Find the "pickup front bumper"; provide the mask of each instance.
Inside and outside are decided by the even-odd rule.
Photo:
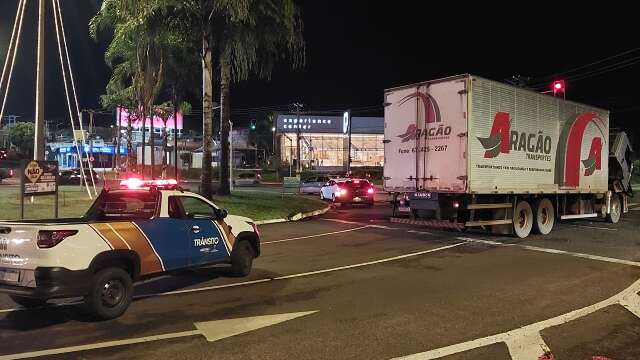
[[[24,286],[21,281],[17,283],[5,282],[0,282],[0,293],[28,298],[47,299],[83,296],[88,293],[93,273],[89,270],[83,270],[73,271],[65,268],[57,267],[41,267],[34,270],[35,286]]]

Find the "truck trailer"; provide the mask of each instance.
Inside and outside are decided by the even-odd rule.
[[[415,219],[423,219],[429,224],[462,230],[473,227],[481,227],[497,233],[511,233],[520,238],[526,237],[532,232],[545,235],[552,230],[557,221],[582,218],[604,218],[616,224],[623,213],[628,212],[628,197],[633,194],[630,182],[632,170],[632,148],[626,133],[609,129],[609,111],[472,75],[464,74],[385,90],[384,190],[394,194],[394,217],[404,213]]]

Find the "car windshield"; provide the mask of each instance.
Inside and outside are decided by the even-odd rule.
[[[152,218],[156,211],[159,195],[158,191],[149,191],[145,190],[137,191],[126,190],[122,191],[105,192],[100,195],[96,201],[88,211],[85,216],[88,220],[119,220],[148,219]]]

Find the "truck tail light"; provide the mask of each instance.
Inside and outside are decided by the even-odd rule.
[[[369,188],[367,191],[368,194],[374,194],[374,190],[373,188]]]
[[[454,201],[453,204],[453,208],[458,209],[460,207],[460,203],[458,201]]]
[[[42,230],[38,232],[37,244],[39,248],[52,248],[58,244],[66,238],[77,234],[79,230]]]
[[[14,175],[14,171],[15,170],[11,169],[9,171],[9,177],[13,177]]]

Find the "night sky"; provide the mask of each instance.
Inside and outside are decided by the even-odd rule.
[[[621,7],[607,9],[603,6],[577,5],[565,10],[536,2],[502,5],[501,10],[488,8],[469,8],[460,3],[453,7],[437,7],[431,2],[409,2],[337,1],[300,0],[304,15],[307,48],[305,68],[293,70],[286,63],[277,67],[271,81],[252,80],[232,86],[233,121],[238,124],[265,116],[263,110],[286,111],[288,102],[301,101],[309,111],[340,111],[346,108],[364,108],[358,115],[369,116],[382,115],[383,92],[385,88],[467,72],[498,80],[505,80],[516,74],[531,77],[544,91],[555,75],[579,77],[567,83],[567,98],[612,110],[612,124],[629,130],[640,129],[637,118],[640,114],[638,79],[640,72],[640,50],[563,75],[564,72],[638,47],[636,12]],[[96,108],[98,96],[103,93],[110,72],[103,62],[104,43],[95,43],[88,35],[88,21],[98,8],[100,0],[61,0],[82,108]],[[21,49],[18,57],[6,113],[20,115],[27,119],[33,117],[34,90],[36,1],[30,1],[27,11]],[[47,83],[46,118],[63,120],[67,113],[51,15],[47,43]],[[18,0],[1,0],[0,8],[0,62],[4,60]],[[194,115],[188,118],[187,127],[198,128],[199,99],[194,99]],[[617,63],[634,65],[623,68],[614,68]],[[596,71],[615,69],[600,75]],[[194,94],[200,93],[195,83]]]

